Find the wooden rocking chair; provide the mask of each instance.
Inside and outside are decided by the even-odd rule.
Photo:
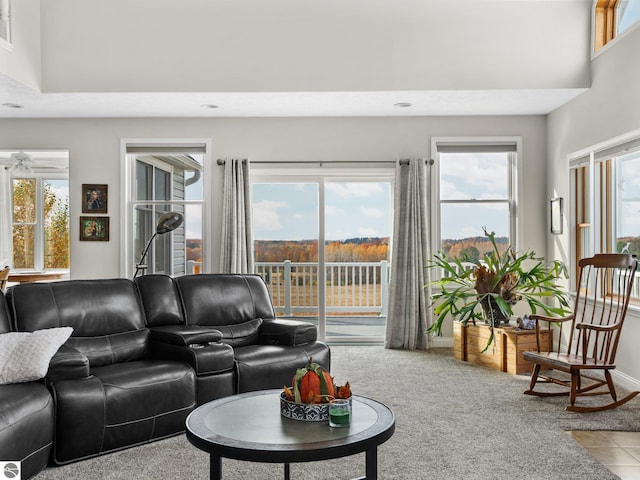
[[[610,371],[616,368],[615,357],[632,290],[637,264],[636,255],[620,254],[599,254],[579,261],[580,270],[573,314],[563,318],[554,318],[541,315],[530,315],[536,322],[536,332],[538,351],[524,352],[524,359],[534,364],[529,389],[523,393],[530,395],[543,396],[569,395],[570,404],[566,410],[581,412],[591,412],[614,408],[627,402],[640,393],[636,390],[618,401]],[[566,353],[561,353],[562,333],[565,329],[561,328],[555,352],[540,352],[540,321],[549,322],[571,322]],[[610,394],[614,401],[598,406],[575,406],[577,396]],[[562,391],[533,391],[538,381],[563,385]],[[571,379],[561,379],[540,375],[543,366],[545,370],[558,370],[569,374]],[[604,377],[588,376],[595,370],[601,371]],[[583,384],[582,379],[587,379],[592,382]]]

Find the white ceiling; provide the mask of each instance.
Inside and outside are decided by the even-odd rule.
[[[18,92],[0,83],[0,96],[4,105],[0,110],[0,118],[167,117],[318,117],[341,116],[435,116],[458,115],[541,115],[548,114],[584,91],[584,89],[524,90],[497,90],[370,92],[307,92],[285,93],[71,93],[41,94]],[[22,105],[22,109],[6,107],[5,103]],[[411,105],[404,107],[394,106],[399,103]],[[213,104],[218,108],[206,108]]]
[[[0,69],[0,118],[216,117],[442,116],[455,115],[546,115],[582,93],[590,83],[587,28],[590,22],[590,0],[403,0],[395,3],[378,0],[323,1],[275,0],[266,7],[263,1],[210,2],[184,0],[178,17],[172,2],[113,0],[96,11],[100,2],[70,1],[40,2],[40,11],[32,11],[18,1],[12,18],[15,22],[13,50],[0,51],[0,60],[7,60]],[[167,26],[172,26],[172,35],[164,35]]]
[[[142,117],[317,117],[340,116],[436,116],[459,115],[546,115],[581,93],[586,89],[491,90],[446,90],[367,92],[298,92],[220,93],[210,92],[192,93],[38,93],[0,74],[0,118],[77,118]],[[397,103],[410,103],[409,107],[397,107]],[[23,108],[9,108],[6,104],[17,104]],[[214,104],[218,108],[205,108]]]

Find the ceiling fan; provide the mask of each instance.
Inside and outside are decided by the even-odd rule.
[[[35,168],[43,168],[68,169],[68,161],[63,161],[58,159],[52,158],[47,159],[45,155],[31,154],[21,151],[19,152],[11,153],[10,157],[6,157],[0,153],[0,165],[4,165],[5,170],[8,170],[11,175],[16,177],[20,177],[32,175]],[[34,158],[35,155],[43,158]]]

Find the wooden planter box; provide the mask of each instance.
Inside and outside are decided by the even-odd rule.
[[[491,332],[489,326],[480,324],[474,325],[470,323],[466,326],[454,320],[454,357],[461,360],[470,362],[514,374],[519,374],[529,372],[533,369],[533,364],[524,360],[523,355],[524,351],[533,351],[537,350],[535,330],[522,330],[516,331],[514,327],[503,327],[494,329],[494,341],[485,352],[481,353],[489,340]],[[553,332],[548,329],[541,329],[541,351],[551,351],[553,339]]]

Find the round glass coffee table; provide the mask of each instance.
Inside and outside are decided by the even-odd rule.
[[[268,390],[241,394],[214,400],[195,409],[186,419],[186,437],[193,445],[210,454],[210,480],[220,480],[222,476],[222,457],[245,461],[284,464],[284,479],[289,480],[290,472],[289,464],[293,463],[326,460],[365,452],[366,480],[377,480],[377,447],[394,435],[395,421],[392,411],[382,403],[365,397],[354,395],[352,399],[352,417],[349,427],[333,428],[326,422],[307,422],[282,417],[280,413],[280,390]]]

